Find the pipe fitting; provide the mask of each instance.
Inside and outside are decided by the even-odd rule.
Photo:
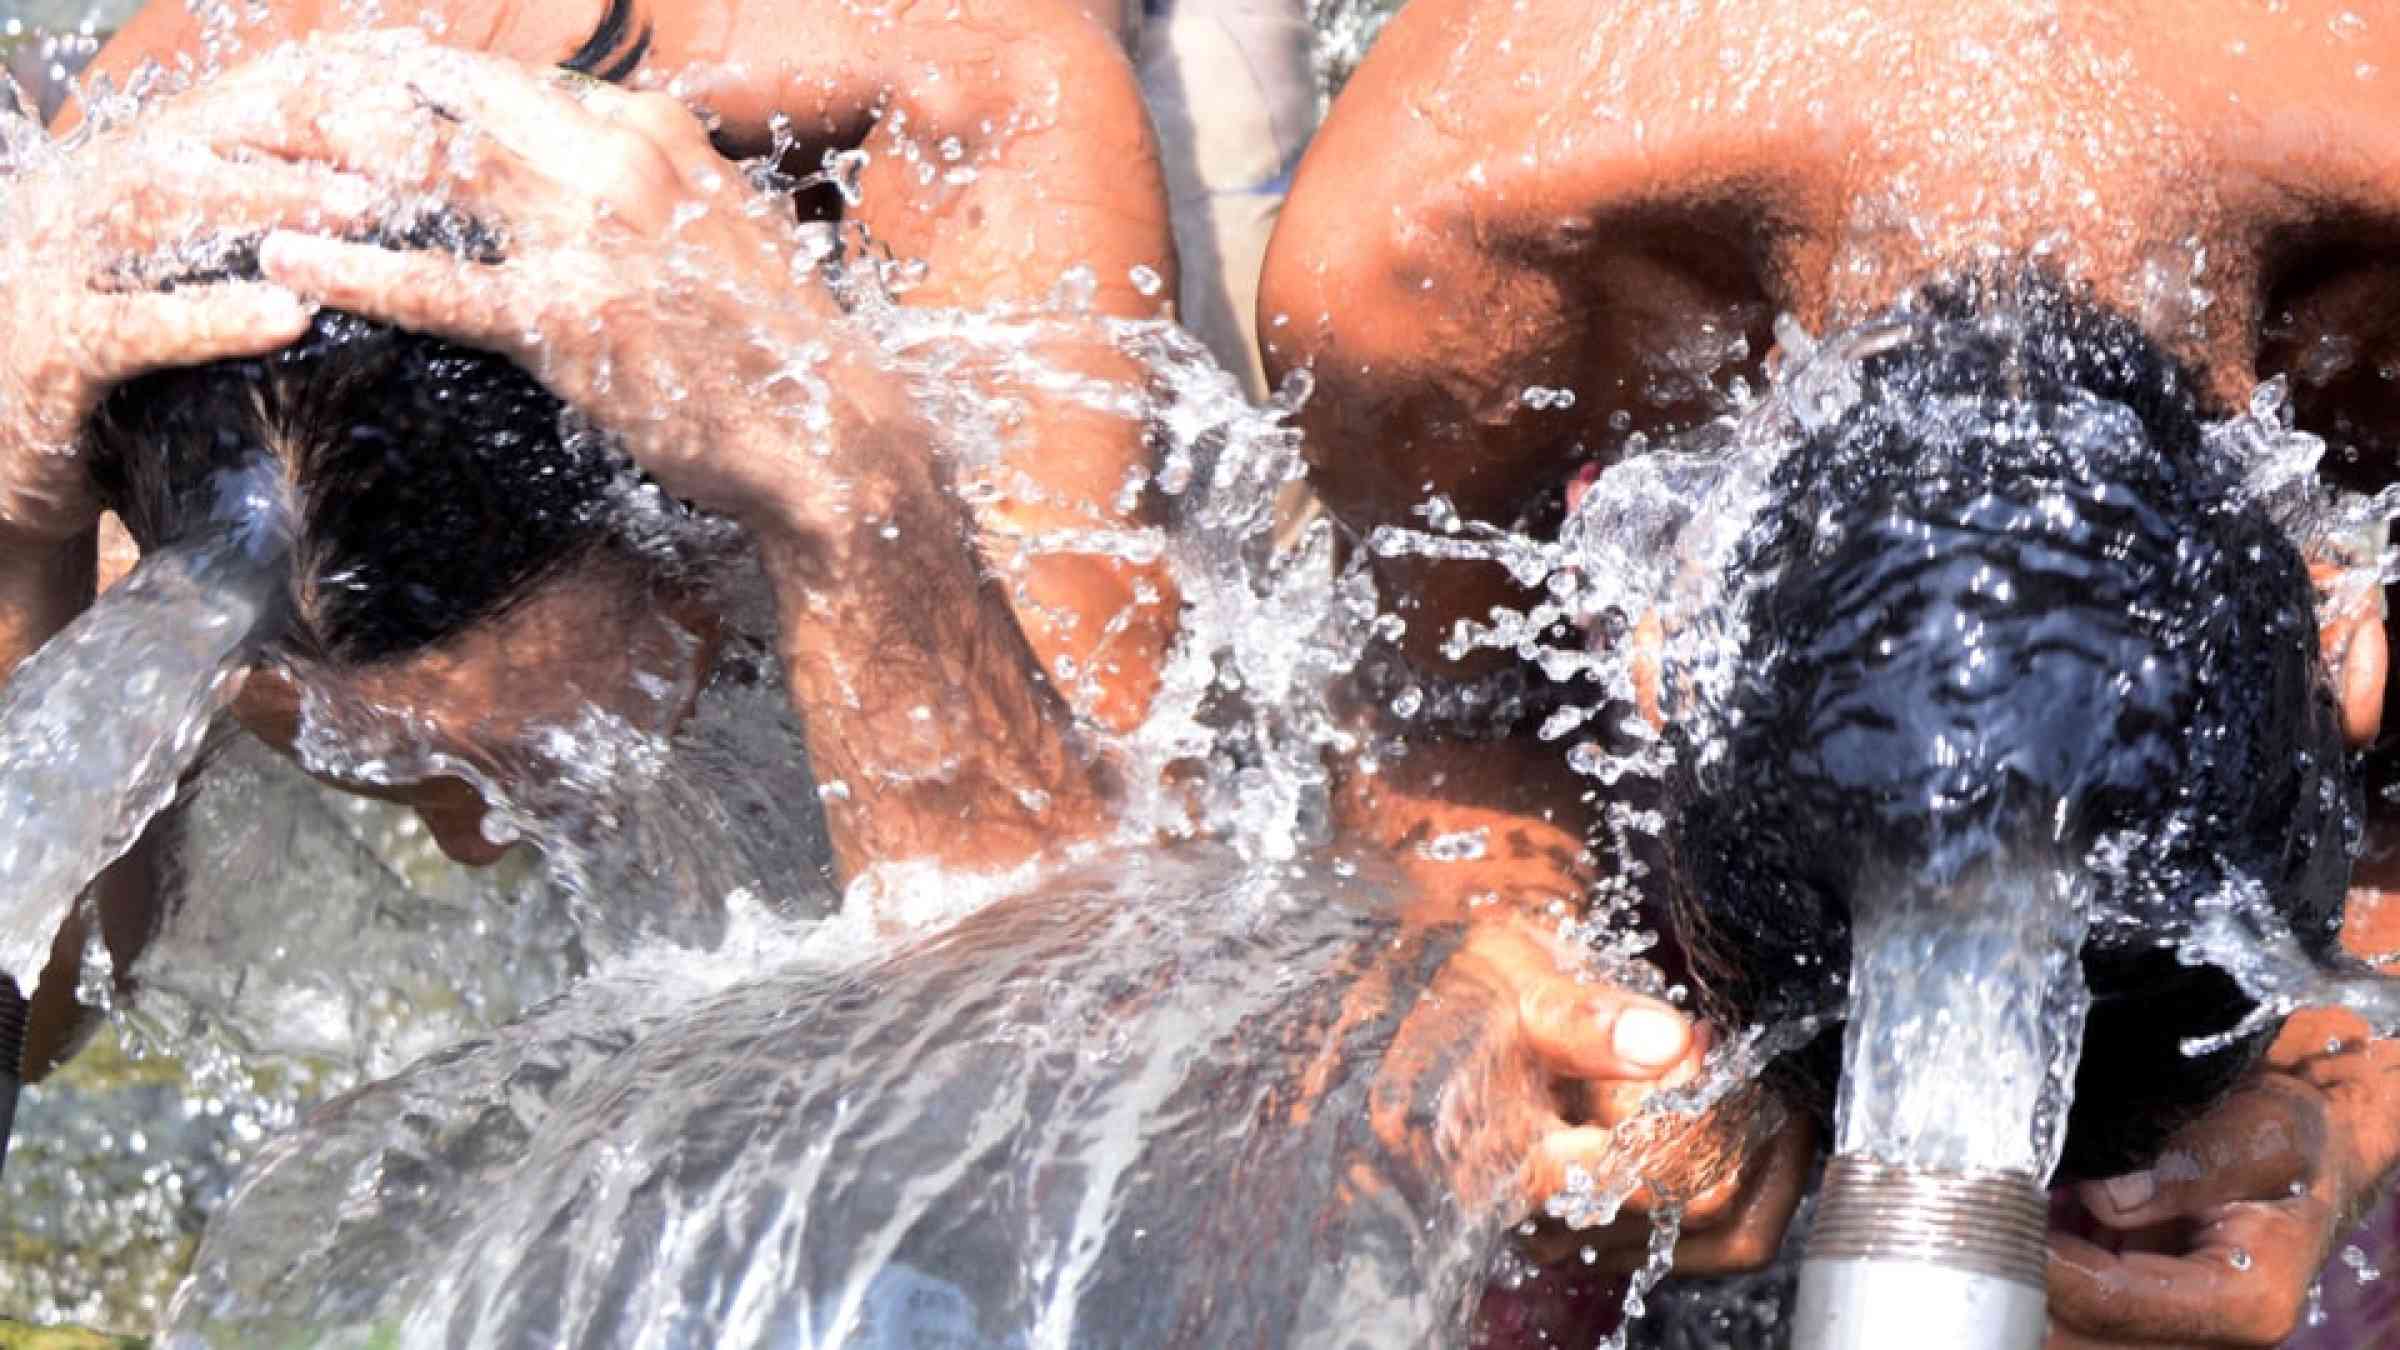
[[[1829,1162],[1802,1266],[1792,1328],[1792,1350],[1916,1350],[1929,1345],[1954,1350],[2039,1350],[2046,1327],[2047,1198],[2031,1176],[1975,1176],[1904,1168],[1844,1155]]]

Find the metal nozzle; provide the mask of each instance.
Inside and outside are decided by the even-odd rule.
[[[1854,1157],[1836,1157],[1828,1166],[1801,1273],[1793,1323],[1792,1350],[1910,1350],[1935,1345],[1950,1350],[2037,1350],[2044,1340],[2047,1203],[2042,1189],[2029,1177],[1964,1175],[1899,1168]]]

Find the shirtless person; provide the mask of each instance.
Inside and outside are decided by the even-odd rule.
[[[874,344],[815,281],[793,282],[789,221],[752,212],[723,153],[767,150],[777,116],[790,118],[804,169],[827,150],[872,145],[853,216],[896,255],[928,263],[907,304],[1038,306],[1071,267],[1090,268],[1101,315],[1156,314],[1137,267],[1172,276],[1161,193],[1129,69],[1110,37],[1073,6],[1011,5],[919,22],[847,6],[682,6],[651,17],[461,3],[440,14],[445,40],[535,64],[375,37],[320,38],[238,66],[26,180],[5,229],[12,274],[67,278],[57,289],[6,288],[0,380],[13,410],[0,451],[7,665],[27,654],[89,599],[96,499],[75,449],[78,431],[111,387],[146,371],[277,349],[303,331],[316,301],[509,356],[607,429],[666,490],[747,526],[777,590],[781,644],[820,778],[854,785],[828,812],[842,874],[898,858],[996,868],[1106,829],[1109,782],[1084,745],[1083,725],[1123,726],[1141,713],[1174,612],[1162,577],[1112,559],[1018,554],[1017,539],[1064,524],[1125,523],[1124,484],[1144,466],[1138,426],[1040,403],[970,516]],[[1461,1184],[1521,1183],[1525,1209],[1606,1145],[1557,1086],[1650,1082],[1688,1065],[1696,1041],[1668,1007],[1566,978],[1533,911],[1484,911],[1430,1006],[1428,1034],[1474,1041],[1501,1100]],[[588,622],[603,579],[577,570],[397,670],[371,671],[376,690],[484,727],[536,725],[563,688],[603,702],[632,631]],[[118,264],[204,233],[264,233],[261,281],[147,293],[123,288]],[[501,232],[502,262],[334,242],[425,193]],[[481,802],[457,779],[407,789],[447,849],[479,857]],[[99,63],[121,79],[144,54],[193,49],[203,38],[178,4],[137,18]],[[595,70],[678,89],[718,119],[709,133],[673,97],[556,79],[538,69],[596,44]],[[292,705],[270,677],[245,693],[239,714],[268,740],[289,740]],[[334,19],[294,5],[245,35],[252,50]],[[1045,357],[1101,374],[1120,373],[1104,342],[1061,340]],[[1428,893],[1428,920],[1466,918],[1465,890]],[[975,172],[919,174],[900,146]],[[797,357],[826,392],[781,376]],[[72,988],[61,962],[44,989]]]
[[[1507,523],[1560,489],[1577,442],[1596,452],[1709,415],[1732,375],[1757,385],[1777,312],[1827,333],[1941,277],[2037,268],[2081,281],[2201,374],[2207,398],[2233,408],[2265,377],[2292,373],[2299,424],[2362,452],[2329,468],[2353,489],[2388,484],[2400,431],[2389,389],[2400,176],[2387,131],[2400,116],[2400,29],[2336,3],[2024,5],[1871,3],[1677,6],[1419,0],[1395,19],[1336,106],[1299,173],[1268,262],[1259,315],[1271,372],[1310,367],[1318,392],[1303,414],[1327,506],[1356,527],[1397,522],[1431,490],[1447,494],[1465,517]],[[2334,1239],[2379,1194],[2400,1154],[2400,1048],[2319,1014],[2294,1018],[2252,1085],[2182,1137],[2158,1166],[2080,1190],[2106,1244],[2057,1234],[2050,1271],[2054,1345],[2273,1345],[2293,1330]],[[1518,600],[1496,569],[1414,561],[1381,563],[1388,586],[1408,597],[1413,658],[1431,669],[1450,619]],[[1575,786],[1491,771],[1479,796],[1452,777],[1441,810],[1487,812],[1497,840],[1544,841],[1576,815]],[[1388,782],[1353,808],[1359,825],[1397,838],[1431,809]],[[2359,950],[2390,950],[2391,910],[2373,887],[2353,891],[2347,938]],[[1571,414],[1519,399],[1534,384],[1576,391]],[[2372,726],[2379,676],[2353,709],[2353,726]],[[1501,751],[1478,744],[1461,755],[1488,767]]]

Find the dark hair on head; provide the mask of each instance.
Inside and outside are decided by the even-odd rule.
[[[576,425],[563,404],[522,369],[500,356],[329,308],[318,313],[303,337],[272,355],[155,372],[114,389],[91,421],[92,473],[103,497],[146,551],[206,528],[221,475],[263,455],[281,470],[292,509],[293,556],[284,644],[319,659],[357,665],[405,656],[493,616],[541,578],[616,538],[613,487],[632,476],[631,466],[594,430]],[[611,0],[596,29],[564,67],[616,83],[632,72],[652,39],[647,21],[634,33],[632,0]],[[475,261],[496,262],[502,250],[492,232],[455,214],[435,212],[367,237],[384,247],[444,250]],[[164,288],[259,277],[256,239],[225,245],[216,258],[154,282]]]
[[[292,509],[292,577],[284,644],[314,658],[357,665],[398,657],[438,642],[500,611],[536,581],[612,540],[614,486],[632,470],[602,435],[574,424],[562,402],[504,357],[331,309],[319,312],[302,338],[270,355],[154,372],[112,390],[90,424],[93,475],[101,494],[146,551],[208,527],[220,476],[264,455],[281,471]],[[444,216],[378,242],[488,258],[495,253],[488,233]],[[255,241],[246,242],[179,284],[257,276]]]
[[[1719,1009],[1742,1021],[1826,1010],[1829,973],[1849,970],[1851,894],[1885,870],[1939,885],[1991,860],[2043,858],[2080,866],[2103,841],[2137,841],[2123,864],[2091,869],[2097,912],[2081,958],[2093,999],[2061,1174],[2102,1177],[2146,1162],[2174,1127],[2217,1100],[2265,1045],[2265,1031],[2192,1059],[2181,1042],[2234,1027],[2253,1004],[2226,974],[2180,961],[2171,944],[2226,887],[2254,885],[2318,960],[2334,949],[2357,816],[2337,719],[2318,670],[2312,588],[2297,549],[2240,490],[2238,467],[2205,440],[2196,380],[2129,320],[2080,290],[2034,279],[1941,287],[1902,308],[1925,328],[1858,361],[1856,401],[1783,460],[1733,566],[1746,578],[1744,680],[1715,766],[1682,783],[1677,903],[1699,986]],[[1831,1039],[1783,1068],[1797,1098],[1827,1110],[1837,1063]]]

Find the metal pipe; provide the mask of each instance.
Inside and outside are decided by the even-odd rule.
[[[2038,1350],[2046,1332],[2047,1197],[2032,1177],[1970,1176],[1895,1167],[1847,1155],[1829,1162],[1802,1268],[1792,1322],[1792,1350]]]

